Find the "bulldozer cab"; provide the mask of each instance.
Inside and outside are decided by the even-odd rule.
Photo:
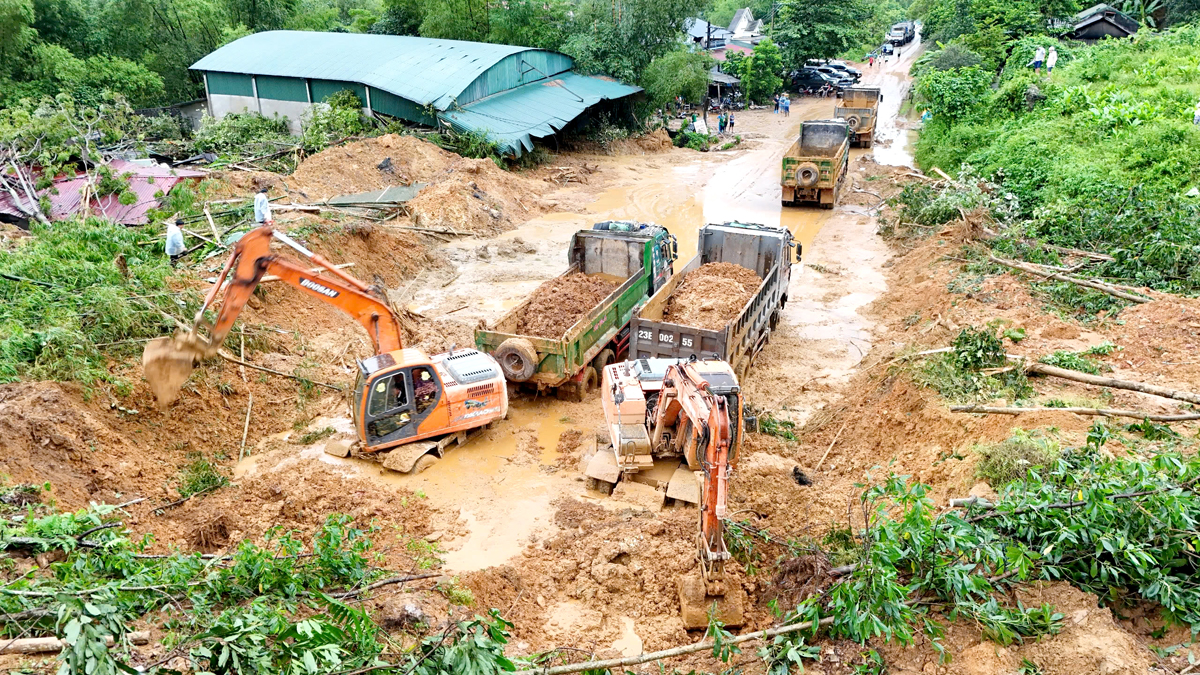
[[[421,422],[431,414],[444,394],[444,388],[432,364],[398,365],[389,353],[360,362],[354,392],[353,408],[356,426],[360,429],[367,451],[383,446],[389,446],[416,434]],[[378,362],[382,359],[393,362],[390,367]],[[371,370],[374,365],[380,366],[379,370]]]

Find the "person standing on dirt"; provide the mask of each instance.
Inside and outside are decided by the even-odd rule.
[[[1047,75],[1051,74],[1058,60],[1058,54],[1055,47],[1051,46],[1048,53],[1046,62],[1047,70]]]
[[[872,55],[868,55],[868,68],[873,67],[875,58],[873,54]]]
[[[727,126],[731,134],[734,128],[735,120],[735,116],[733,112],[730,111]],[[1198,103],[1197,108],[1197,114],[1200,115],[1200,103]],[[1196,123],[1200,124],[1200,122]]]
[[[1040,75],[1040,69],[1042,66],[1046,56],[1046,51],[1045,47],[1039,45],[1036,49],[1032,64],[1035,70],[1035,74]]]
[[[785,118],[790,116],[790,97],[781,94],[782,100],[782,104]]]
[[[270,202],[267,196],[268,188],[262,188],[256,195],[254,199],[254,212],[255,222],[261,225],[273,225],[273,218],[271,213]]]

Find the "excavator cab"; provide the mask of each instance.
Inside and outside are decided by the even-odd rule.
[[[360,362],[354,390],[353,410],[356,425],[361,431],[366,453],[389,447],[416,435],[423,422],[433,416],[446,391],[431,362],[414,365],[396,365],[394,356],[387,354],[392,366],[373,371],[372,367],[381,365],[379,356]]]

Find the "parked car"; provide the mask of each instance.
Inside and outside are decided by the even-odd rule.
[[[803,68],[793,74],[793,86],[799,89],[818,89],[827,84],[831,85],[839,91],[843,89],[848,85],[846,80],[833,77],[815,69],[809,68]]]
[[[850,77],[857,83],[861,78],[861,72],[842,61],[834,60],[827,60],[809,59],[806,63],[806,67],[813,67],[817,68],[824,67],[830,68],[842,74]]]
[[[820,66],[812,69],[825,75],[839,82],[845,86],[852,86],[856,81],[852,76],[837,69],[829,66]]]

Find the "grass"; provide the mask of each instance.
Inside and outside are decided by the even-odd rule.
[[[1022,400],[1031,397],[1034,392],[1022,370],[1018,368],[990,376],[963,366],[952,352],[932,356],[919,364],[913,374],[914,381],[919,385],[935,389],[940,395],[953,402],[975,402],[1001,398],[1012,401]]]
[[[1079,353],[1061,350],[1058,350],[1051,354],[1040,358],[1038,362],[1052,366],[1095,375],[1100,373],[1099,365],[1092,360],[1085,357]]]
[[[226,485],[229,481],[227,477],[221,473],[216,465],[198,453],[189,454],[191,461],[181,472],[179,490],[181,497],[188,497]]]
[[[1014,429],[1011,436],[1007,439],[998,443],[975,445],[972,450],[980,456],[976,469],[976,476],[996,487],[1007,484],[1024,476],[1029,469],[1047,464],[1057,459],[1063,451],[1057,439],[1048,432],[1041,430],[1028,431],[1023,429]]]
[[[0,251],[0,302],[0,383],[24,380],[78,381],[89,387],[101,381],[116,384],[121,391],[129,388],[108,371],[107,362],[136,356],[144,339],[168,334],[174,325],[160,312],[188,316],[199,300],[191,292],[173,293],[167,283],[172,271],[162,246],[150,228],[129,228],[95,219],[56,222],[52,228],[34,225],[31,237],[13,250]]]
[[[465,607],[472,606],[475,601],[472,590],[461,585],[457,576],[446,582],[438,584],[436,588],[441,592],[451,604]]]

